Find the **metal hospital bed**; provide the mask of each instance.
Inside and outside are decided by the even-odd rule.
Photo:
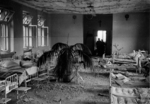
[[[130,86],[132,87],[121,86],[117,86],[114,84],[113,83],[112,73],[113,73],[111,69],[110,74],[110,91],[109,89],[110,93],[110,104],[150,104],[150,88],[148,87],[142,87],[136,86],[138,87],[132,86],[134,87]]]
[[[12,99],[7,97],[7,96],[9,93],[17,88],[18,88],[18,75],[16,74],[12,74],[14,75],[8,76],[5,80],[1,80],[0,83],[0,91],[1,93],[4,92],[4,98],[0,98],[0,103],[4,104],[8,104],[6,103],[8,102]]]

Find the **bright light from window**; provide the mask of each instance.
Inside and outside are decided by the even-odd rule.
[[[97,42],[98,38],[99,38],[99,39],[104,41],[105,43],[106,41],[106,31],[104,30],[98,30],[96,40]]]
[[[24,11],[23,14],[23,47],[26,48],[31,48],[32,46],[32,37],[33,39],[32,34],[32,27],[30,25],[32,24],[32,20],[33,16],[32,16],[28,13]]]
[[[8,41],[9,43],[8,36],[8,25],[4,24],[1,24],[0,27],[0,50],[8,50],[8,44],[9,46]]]

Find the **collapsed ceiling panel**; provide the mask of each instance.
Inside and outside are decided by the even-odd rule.
[[[25,5],[36,9],[41,10],[48,13],[67,13],[84,14],[110,14],[117,13],[134,12],[144,12],[148,10],[149,10],[150,6],[150,0],[12,0],[23,5]]]

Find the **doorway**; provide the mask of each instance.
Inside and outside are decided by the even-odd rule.
[[[98,38],[99,37],[104,40],[106,44],[106,48],[105,51],[106,55],[111,55],[112,49],[112,23],[113,19],[112,21],[113,17],[112,14],[95,14],[97,15],[92,18],[87,18],[88,15],[84,15],[83,20],[83,27],[84,31],[83,29],[84,35],[84,44],[87,45],[87,46],[91,51],[93,54],[94,55],[95,55],[96,43],[96,42]],[[101,21],[101,24],[98,22]]]
[[[105,30],[99,30],[98,29],[97,34],[95,37],[95,41],[94,50],[97,50],[96,43],[98,40],[99,39],[102,43],[103,41],[106,46],[107,41],[106,43],[107,38],[106,40],[107,36],[107,31]],[[106,47],[104,47],[104,54],[106,51]]]
[[[97,35],[95,39],[96,39],[97,42],[98,38],[101,40],[103,40],[106,44],[106,30],[98,30],[97,33]]]

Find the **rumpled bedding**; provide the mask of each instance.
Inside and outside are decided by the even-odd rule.
[[[23,61],[20,61],[20,66],[26,68],[31,67],[33,64],[34,63],[30,60],[26,60],[28,61],[21,60]]]
[[[122,59],[116,58],[114,59],[115,63],[122,63],[127,64],[127,63],[131,64],[131,63],[135,64],[137,62],[135,60],[131,59]]]
[[[5,60],[1,62],[0,63],[0,76],[1,74],[0,79],[3,80],[7,77],[15,73],[19,74],[23,74],[21,73],[25,70],[22,68],[21,68],[19,64],[13,60]]]
[[[139,96],[138,89],[134,88],[127,88],[115,87],[111,87],[111,93],[117,96],[130,97],[138,97]]]
[[[112,98],[111,104],[138,104],[138,98],[130,98],[126,97],[128,98],[118,96],[112,95],[111,100]],[[144,104],[144,103],[143,102],[143,104]]]
[[[19,64],[12,60],[5,60],[1,62],[0,63],[0,67],[3,69],[10,69],[11,70],[12,69],[21,68]]]
[[[111,99],[111,104],[149,104],[150,100],[150,88],[126,88],[112,87],[111,90],[111,96],[112,94]]]
[[[15,73],[17,73],[19,76],[19,84],[20,84],[31,75],[35,75],[33,74],[37,73],[37,68],[38,67],[34,66],[27,68],[21,68],[19,64],[18,65],[19,61],[18,63],[13,60],[6,60],[1,62],[0,63],[0,73],[1,77],[0,75],[0,80],[3,80],[7,77]]]
[[[38,67],[34,66],[31,67],[26,69],[25,69],[23,73],[19,76],[19,84],[20,84],[25,80],[29,78],[29,76],[35,75],[38,71]]]

